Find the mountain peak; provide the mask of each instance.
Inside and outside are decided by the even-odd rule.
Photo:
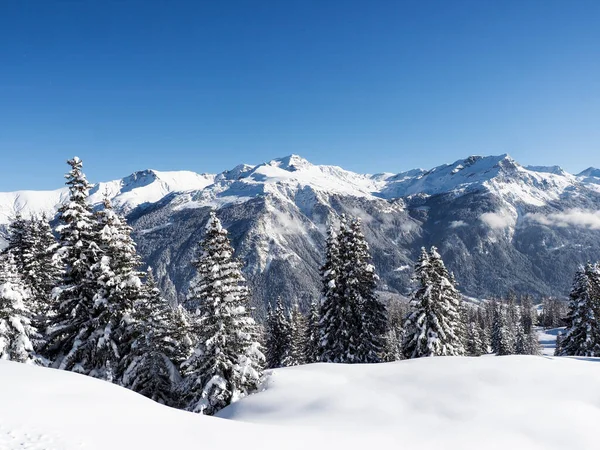
[[[287,156],[280,158],[275,159],[269,162],[269,165],[278,167],[291,172],[308,168],[314,166],[309,161],[296,154],[292,154]]]
[[[591,177],[600,178],[600,169],[592,167],[590,167],[576,175],[579,177]]]

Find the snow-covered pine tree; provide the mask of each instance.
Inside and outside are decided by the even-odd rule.
[[[134,322],[132,316],[134,307],[144,296],[139,270],[140,262],[131,233],[131,229],[123,217],[114,210],[109,200],[105,198],[103,208],[96,215],[100,248],[103,252],[101,259],[90,269],[98,286],[94,299],[94,306],[92,310],[93,331],[80,351],[85,355],[90,376],[120,383],[120,379],[128,364],[123,359],[131,350],[131,346],[135,340]]]
[[[561,342],[560,356],[586,356],[591,357],[600,356],[600,325],[598,315],[600,300],[596,295],[596,286],[600,286],[600,278],[594,267],[589,263],[584,267],[579,269],[576,274],[570,296],[569,311],[567,319],[568,326]]]
[[[500,342],[501,329],[502,325],[502,304],[495,299],[493,299],[489,304],[489,315],[491,315],[491,326],[490,341],[492,353],[496,354],[499,352]]]
[[[402,329],[398,329],[393,327],[389,327],[384,336],[384,351],[381,360],[384,362],[390,362],[397,361],[403,359],[402,350]]]
[[[15,269],[19,274],[23,274],[25,270],[25,256],[28,252],[31,245],[32,221],[23,218],[20,213],[17,213],[13,221],[9,224],[8,231],[8,244],[4,252],[12,255],[14,263]]]
[[[381,360],[388,362],[400,360],[404,358],[402,351],[402,345],[404,338],[403,322],[408,310],[407,305],[400,301],[391,300],[387,306],[387,330],[384,337],[385,341],[385,350]]]
[[[290,333],[289,345],[283,357],[283,366],[287,367],[304,364],[306,363],[304,351],[306,346],[306,342],[305,339],[307,326],[305,317],[300,310],[298,305],[296,302],[292,307],[289,315]]]
[[[181,407],[179,387],[181,379],[178,367],[180,363],[188,358],[191,345],[185,314],[181,307],[172,308],[167,301],[161,295],[150,267],[147,274],[141,298],[136,301],[133,314],[134,340],[125,361],[127,365],[122,381],[123,386],[127,387],[155,401],[174,407]]]
[[[344,300],[340,293],[340,251],[338,235],[330,225],[326,243],[325,262],[321,269],[322,291],[319,328],[320,332],[319,351],[319,360],[323,362],[346,362],[344,342],[346,338],[348,326],[346,322],[348,314]],[[347,226],[345,216],[341,216],[342,227]]]
[[[510,316],[507,311],[506,303],[500,308],[498,310],[497,322],[495,322],[495,326],[497,326],[496,334],[497,338],[497,355],[501,356],[515,354],[515,337],[514,330],[510,325],[508,321]]]
[[[527,351],[527,335],[525,334],[523,324],[520,318],[515,324],[514,329],[515,336],[514,334],[514,354],[520,355],[524,355],[528,354]]]
[[[281,298],[278,298],[274,308],[269,307],[266,326],[266,368],[277,368],[285,366],[284,358],[290,351],[292,337],[291,334],[291,325],[285,312]]]
[[[32,364],[43,364],[42,359],[38,357],[34,349],[34,343],[39,337],[39,333],[31,323],[32,314],[28,308],[28,295],[26,287],[18,273],[14,256],[9,252],[0,259],[0,359]]]
[[[72,168],[66,176],[70,197],[59,210],[60,225],[56,228],[59,235],[59,245],[56,256],[62,263],[64,267],[61,285],[54,290],[48,327],[46,331],[46,340],[43,350],[45,356],[58,368],[88,374],[92,370],[88,357],[83,350],[89,349],[88,340],[94,331],[93,314],[95,299],[98,289],[98,285],[92,268],[101,261],[102,251],[99,246],[98,228],[91,208],[87,201],[90,186],[82,170],[82,162],[77,156],[67,162]]]
[[[375,291],[378,278],[375,272],[375,268],[372,264],[368,245],[362,231],[361,222],[358,218],[351,221],[347,233],[342,234],[347,237],[345,244],[341,246],[342,271],[341,275],[343,279],[342,284],[345,288],[343,295],[357,316],[353,321],[355,325],[355,333],[351,334],[351,338],[356,340],[356,349],[354,362],[367,363],[374,363],[379,362],[385,349],[384,335],[387,328],[386,308],[379,300]]]
[[[466,324],[465,350],[465,354],[469,356],[480,356],[487,353],[487,348],[485,342],[485,338],[484,333],[480,326],[477,314],[477,310],[474,308],[463,307],[461,314]]]
[[[414,358],[432,356],[452,356],[464,354],[464,348],[460,334],[461,322],[459,309],[460,295],[451,281],[451,278],[436,248],[432,247],[429,253],[423,248],[419,259],[415,267],[415,280],[419,283],[411,302],[413,310],[408,316],[405,325],[406,332],[403,347],[403,352],[406,358]]]
[[[520,310],[521,316],[521,321],[523,328],[525,334],[531,334],[532,330],[536,323],[536,313],[533,307],[533,303],[531,297],[528,295],[526,295],[521,298]]]
[[[310,306],[307,322],[305,338],[305,343],[304,356],[306,363],[313,363],[319,361],[319,307],[317,302],[312,302]]]
[[[241,263],[233,257],[234,252],[226,233],[215,213],[211,212],[206,230],[206,234],[201,244],[202,253],[194,264],[198,272],[198,282],[190,288],[189,300],[198,306],[191,319],[192,331],[197,337],[197,345],[193,355],[183,364],[185,389],[187,396],[187,410],[210,415],[256,389],[260,383],[264,358],[260,350],[257,327],[250,313],[248,290],[241,272]]]
[[[34,217],[31,221],[30,230],[27,234],[27,245],[23,257],[24,262],[23,273],[23,278],[31,294],[32,311],[34,315],[34,321],[38,329],[43,329],[47,326],[46,319],[50,305],[52,290],[60,281],[61,270],[54,256],[57,249],[57,243],[45,214],[40,218]]]

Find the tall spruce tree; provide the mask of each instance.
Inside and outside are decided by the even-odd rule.
[[[105,198],[103,208],[96,215],[99,243],[103,256],[92,268],[92,274],[97,284],[97,291],[94,297],[94,307],[91,312],[92,316],[93,330],[82,351],[87,361],[90,375],[119,383],[126,366],[124,358],[131,350],[131,346],[135,338],[134,322],[132,318],[134,306],[143,296],[143,288],[138,269],[140,263],[131,234],[131,229],[123,218],[112,207],[109,200]]]
[[[464,354],[463,340],[461,336],[461,321],[459,309],[460,297],[444,264],[434,246],[429,253],[423,248],[419,259],[415,267],[415,278],[418,283],[418,287],[414,293],[411,303],[413,310],[408,316],[405,325],[406,333],[403,347],[403,351],[406,358],[413,358],[433,356],[452,356]]]
[[[127,368],[124,373],[123,380],[123,385],[153,400],[166,405],[177,407],[181,406],[179,387],[181,380],[178,366],[188,358],[191,345],[185,314],[181,307],[172,308],[166,299],[161,296],[151,268],[149,268],[141,298],[136,301],[133,314],[134,340],[131,346],[131,351],[126,357]]]
[[[569,310],[567,319],[568,325],[566,332],[561,340],[560,356],[586,356],[591,357],[600,356],[600,321],[598,315],[600,308],[600,277],[596,269],[592,264],[588,263],[585,267],[581,268],[576,274],[570,296]]]
[[[53,293],[53,298],[43,353],[57,368],[74,371],[85,374],[90,374],[92,367],[86,350],[93,350],[87,343],[95,329],[93,321],[96,295],[98,288],[94,267],[101,263],[102,253],[99,244],[98,228],[91,207],[87,202],[90,186],[82,170],[82,161],[77,156],[67,162],[72,169],[66,176],[70,197],[59,210],[60,225],[56,228],[59,235],[59,246],[56,254],[64,268],[60,285]]]
[[[32,323],[32,314],[28,307],[29,300],[27,290],[17,270],[15,259],[11,253],[6,253],[0,260],[0,359],[32,364],[42,364],[42,359],[35,353],[34,344],[39,337],[39,333]]]
[[[341,268],[339,240],[334,228],[330,225],[326,243],[325,264],[321,267],[322,291],[319,328],[320,332],[319,351],[319,360],[323,362],[346,362],[344,342],[348,331],[348,312],[343,298],[340,294],[340,272]],[[345,216],[341,216],[342,227],[346,226],[345,221]]]
[[[285,312],[281,298],[278,298],[274,308],[269,307],[266,326],[266,368],[275,368],[284,367],[285,363],[284,359],[289,352],[292,338],[291,333],[291,325]]]
[[[386,308],[378,299],[375,291],[378,278],[371,260],[368,245],[362,231],[360,219],[353,219],[348,229],[348,232],[343,235],[347,237],[342,255],[342,276],[344,280],[342,284],[345,288],[343,295],[351,306],[351,311],[355,311],[356,318],[352,322],[356,325],[356,330],[351,338],[356,339],[355,362],[366,363],[374,363],[379,362],[385,349],[384,335],[387,328]]]
[[[258,329],[250,313],[248,290],[241,272],[241,264],[233,255],[233,249],[226,233],[215,213],[211,212],[206,231],[206,235],[201,244],[202,253],[194,264],[198,272],[198,282],[191,287],[188,301],[198,306],[192,317],[192,331],[197,337],[197,344],[194,353],[183,365],[187,398],[187,408],[191,411],[211,415],[257,388],[262,376],[262,367],[264,360],[258,341]]]

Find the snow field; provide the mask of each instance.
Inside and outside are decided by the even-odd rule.
[[[72,373],[1,361],[0,446],[3,450],[29,449],[36,450],[88,450],[240,449],[348,449],[405,448],[457,450],[474,449],[598,449],[597,428],[600,418],[600,359],[581,359],[519,356],[474,358],[458,357],[425,358],[386,364],[358,365],[315,364],[272,371],[261,392],[243,399],[220,412],[218,417],[208,417],[164,407],[118,386]]]

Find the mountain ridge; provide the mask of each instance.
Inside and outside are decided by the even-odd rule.
[[[506,294],[510,290],[520,293],[565,296],[568,292],[571,275],[580,263],[597,259],[600,254],[600,179],[593,168],[575,176],[555,167],[524,167],[506,154],[494,156],[473,156],[427,170],[415,169],[395,174],[359,174],[336,166],[316,165],[295,154],[256,165],[242,164],[218,174],[199,174],[192,172],[139,171],[122,179],[96,184],[89,201],[98,205],[106,194],[129,219],[143,262],[153,266],[165,294],[173,301],[182,300],[194,275],[191,263],[210,210],[215,210],[229,231],[238,257],[245,261],[245,274],[254,292],[255,306],[260,314],[276,295],[305,306],[320,296],[319,273],[326,229],[341,213],[360,218],[381,280],[379,288],[382,296],[403,297],[411,290],[410,270],[398,270],[413,265],[421,246],[437,246],[465,294],[479,298]],[[0,193],[0,225],[6,226],[9,217],[19,211],[24,214],[45,212],[51,215],[66,198],[67,190],[63,188],[55,191]]]

